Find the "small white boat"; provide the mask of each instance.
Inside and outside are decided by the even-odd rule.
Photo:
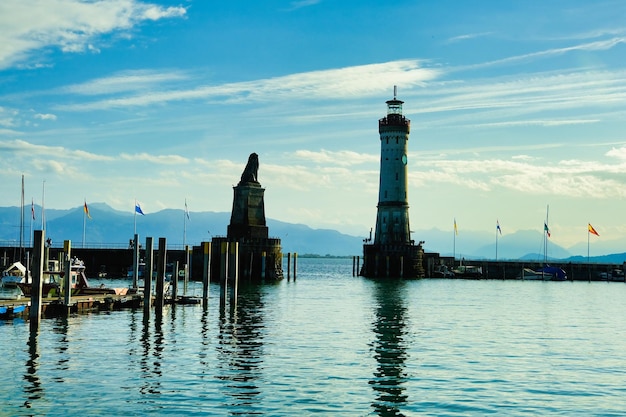
[[[18,283],[22,283],[25,282],[26,276],[26,267],[19,261],[12,264],[4,270],[2,271],[0,279],[0,285],[8,288],[12,287],[16,287]]]

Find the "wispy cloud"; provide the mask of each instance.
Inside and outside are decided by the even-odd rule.
[[[123,159],[129,161],[145,161],[157,164],[170,165],[175,165],[186,164],[190,161],[186,158],[178,155],[152,155],[147,153],[133,154],[129,154],[123,153],[119,155]]]
[[[61,157],[65,159],[72,159],[84,161],[110,161],[115,159],[108,156],[100,155],[76,149],[70,149],[60,146],[54,146],[38,145],[22,140],[13,140],[11,141],[0,141],[0,150],[8,154],[17,155],[21,155],[31,157]]]
[[[65,52],[98,51],[102,36],[132,29],[135,25],[147,20],[153,21],[166,18],[181,17],[186,16],[186,7],[165,7],[136,0],[104,0],[93,2],[87,2],[80,0],[3,0],[0,4],[0,46],[0,69],[7,68],[18,63],[30,66],[35,64],[30,61],[35,52],[50,47],[55,47]]]
[[[492,34],[492,32],[482,32],[480,33],[474,33],[461,35],[453,37],[448,40],[449,43],[453,43],[477,38],[488,36]]]
[[[342,166],[351,166],[366,163],[379,162],[379,157],[375,155],[365,154],[355,152],[346,150],[342,151],[330,151],[322,149],[321,151],[298,150],[293,154],[296,158],[318,164],[328,164]]]
[[[128,92],[134,92],[154,88],[158,86],[162,88],[165,84],[173,82],[183,81],[189,78],[186,74],[180,71],[163,72],[159,72],[151,70],[134,70],[130,71],[123,71],[110,76],[89,81],[84,83],[71,85],[62,89],[62,93],[85,95],[107,95]]]
[[[151,91],[129,96],[105,99],[88,103],[58,106],[57,109],[79,111],[150,105],[184,100],[217,99],[233,102],[262,102],[285,98],[292,100],[311,100],[364,97],[372,96],[388,90],[393,84],[400,84],[408,88],[436,78],[440,70],[421,66],[420,60],[403,60],[383,63],[309,72],[253,81],[215,85],[202,85],[195,88],[164,91]],[[102,82],[95,81],[81,86],[69,86],[67,91],[84,91],[86,86],[102,85]],[[153,83],[157,74],[145,74],[148,78],[145,83]],[[128,85],[128,82],[116,83],[110,82],[109,86]],[[171,79],[175,78],[171,74],[162,77]]]
[[[621,36],[609,39],[590,42],[565,47],[548,49],[531,53],[508,57],[496,60],[464,66],[450,68],[450,71],[464,71],[472,69],[483,69],[483,68],[535,60],[539,58],[545,58],[562,55],[570,52],[579,51],[592,51],[607,50],[621,44],[626,43],[626,37]]]

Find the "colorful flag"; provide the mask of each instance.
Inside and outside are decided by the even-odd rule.
[[[497,231],[500,233],[501,236],[502,233],[499,223],[498,219],[497,222],[497,228],[496,226]]]
[[[594,229],[592,225],[589,222],[588,226],[588,230],[590,234],[591,233],[597,236],[599,236],[598,232]]]
[[[91,218],[90,213],[88,207],[86,203],[86,201],[85,199],[84,206],[84,212],[87,216],[90,220]]]
[[[456,219],[454,219],[454,227],[455,235],[458,235],[458,231],[457,226]]]
[[[544,222],[544,230],[547,234],[548,238],[549,237],[551,236],[550,231],[548,227],[547,223]]]
[[[141,214],[141,215],[145,215],[142,210],[138,202],[136,202],[135,205],[135,212]]]
[[[31,210],[32,220],[35,220],[35,214],[34,201],[35,200],[31,199]]]

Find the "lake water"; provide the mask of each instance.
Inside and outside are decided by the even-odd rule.
[[[506,415],[623,416],[626,412],[626,313],[626,285],[622,283],[461,280],[376,281],[353,276],[351,259],[299,259],[297,281],[241,289],[237,309],[219,309],[219,286],[211,285],[208,308],[197,305],[166,306],[161,321],[152,316],[144,324],[143,309],[75,315],[67,319],[43,319],[38,334],[31,338],[27,320],[0,321],[0,416],[140,416],[151,415],[196,416],[303,416],[317,414],[339,416],[459,416]],[[200,286],[192,282],[188,293],[201,295]]]

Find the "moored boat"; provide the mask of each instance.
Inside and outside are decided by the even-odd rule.
[[[85,274],[85,266],[83,262],[77,258],[73,258],[70,267],[70,285],[73,296],[80,295],[99,295],[103,294],[126,295],[132,291],[128,288],[110,288],[103,285],[99,286],[91,286]],[[65,271],[49,270],[43,272],[42,297],[59,296],[62,292],[63,287],[65,280]],[[31,296],[32,283],[21,282],[17,284],[25,296]]]
[[[563,281],[567,280],[567,273],[561,268],[547,265],[537,270],[535,270],[528,268],[523,268],[521,274],[518,278],[525,280],[542,280],[559,281]]]

